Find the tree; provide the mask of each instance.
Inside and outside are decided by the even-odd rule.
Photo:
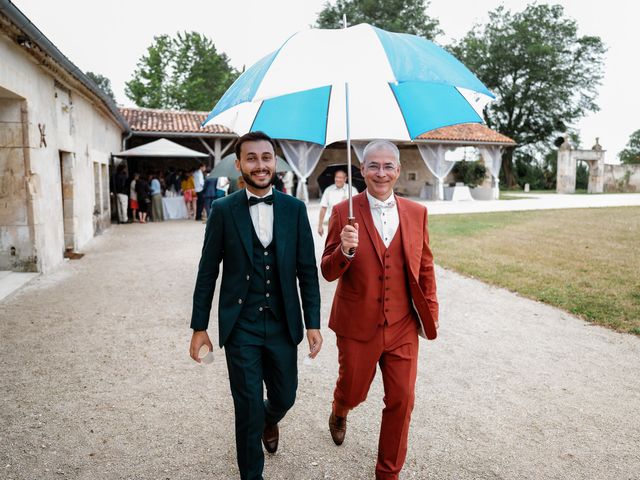
[[[625,149],[622,150],[618,155],[621,162],[625,164],[640,164],[640,130],[636,130],[630,137]]]
[[[201,111],[210,110],[238,75],[237,71],[229,65],[229,60],[225,53],[218,53],[212,40],[196,32],[177,33],[175,39],[165,35],[157,36],[138,63],[132,79],[126,83],[125,95],[140,107],[181,109]]]
[[[564,17],[563,7],[558,5],[530,4],[521,12],[513,13],[501,6],[489,13],[489,21],[485,26],[477,25],[462,39],[451,47],[454,54],[473,71],[497,97],[485,110],[485,119],[488,126],[514,139],[520,147],[549,142],[553,138],[566,131],[570,125],[590,111],[597,111],[596,96],[603,74],[603,59],[605,48],[600,38],[595,36],[578,36],[576,21]],[[513,148],[503,152],[502,165],[508,187],[517,185],[513,165]]]
[[[415,34],[431,40],[441,33],[438,20],[433,19],[426,15],[426,10],[431,2],[423,0],[337,0],[333,5],[329,2],[325,2],[323,10],[319,12],[316,24],[318,28],[342,28],[343,14],[346,14],[349,26],[361,23],[368,23],[388,31]]]
[[[111,82],[108,78],[100,74],[88,71],[84,74],[90,79],[109,97],[115,102],[116,102],[115,96],[112,89]]]

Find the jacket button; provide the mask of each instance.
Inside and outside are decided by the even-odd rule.
[[[382,302],[382,298],[378,297],[377,300],[380,304]]]
[[[238,299],[238,303],[241,304],[243,303],[243,301],[240,297],[240,299]]]
[[[266,293],[266,297],[269,298],[270,297],[270,293]]]
[[[247,275],[246,278],[247,281],[250,280],[250,275]]]
[[[269,264],[268,266],[267,264],[265,268],[267,269],[265,270],[267,270],[271,269],[270,268]]]
[[[386,276],[385,279],[388,280],[391,278],[388,276]]]
[[[386,269],[390,269],[390,265],[385,265],[385,267]]]
[[[266,284],[268,285],[272,282],[270,280],[266,280]]]
[[[345,262],[341,262],[340,265],[341,268],[343,268],[347,265],[346,264]]]
[[[268,251],[265,251],[264,254],[266,257],[268,255]]]
[[[259,310],[261,313],[263,311],[263,307],[259,307],[258,311]]]
[[[389,311],[389,309],[384,309],[386,310],[384,311],[388,313]]]
[[[380,276],[377,278],[381,281],[384,279],[382,278],[384,277]]]
[[[385,300],[387,303],[390,299],[389,298],[385,298]]]

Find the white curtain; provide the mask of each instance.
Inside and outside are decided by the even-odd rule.
[[[436,184],[437,200],[444,200],[444,178],[449,174],[456,162],[454,161],[447,161],[445,158],[446,147],[438,144],[432,144],[418,143],[417,145],[420,153],[425,164],[429,170],[436,179]]]
[[[356,156],[361,166],[363,162],[363,158],[364,148],[368,145],[369,141],[352,141],[351,144],[353,149],[356,154]]]
[[[485,166],[488,168],[492,178],[492,194],[494,199],[499,199],[499,176],[502,160],[500,147],[492,146],[480,146],[479,150],[483,158]]]
[[[324,146],[317,144],[303,141],[285,140],[279,140],[278,142],[289,164],[298,178],[298,184],[296,192],[296,197],[308,203],[309,198],[307,184],[307,180],[316,167],[320,159]]]

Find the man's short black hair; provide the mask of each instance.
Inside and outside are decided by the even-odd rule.
[[[275,154],[276,146],[275,141],[265,133],[261,131],[256,131],[254,132],[250,132],[238,138],[236,142],[235,149],[236,158],[240,160],[240,156],[241,148],[242,144],[249,141],[259,141],[264,140],[269,142],[272,146]]]

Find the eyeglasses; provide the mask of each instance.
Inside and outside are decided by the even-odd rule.
[[[396,171],[398,165],[394,165],[390,163],[388,163],[381,165],[374,163],[368,163],[365,168],[369,172],[377,172],[381,170],[385,173],[392,173]]]

